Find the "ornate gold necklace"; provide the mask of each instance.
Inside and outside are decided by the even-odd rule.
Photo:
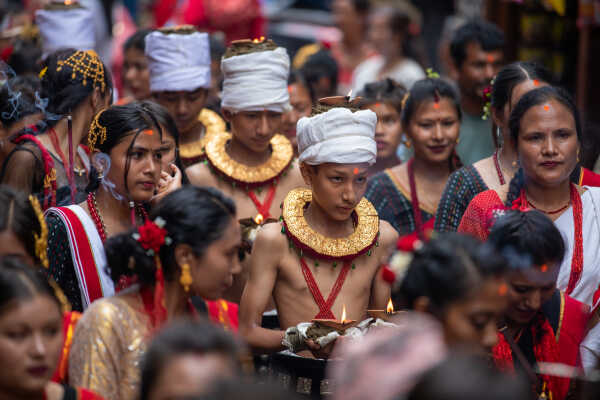
[[[204,135],[200,140],[190,143],[184,144],[180,144],[179,149],[179,153],[181,158],[188,160],[202,157],[204,154],[204,149],[207,138],[214,134],[220,134],[226,132],[226,125],[224,120],[215,112],[209,109],[204,108],[200,113],[198,119],[206,129]]]
[[[217,135],[213,135],[206,141],[205,148],[206,161],[215,172],[225,179],[231,181],[233,186],[239,185],[248,190],[276,182],[279,177],[284,174],[291,163],[294,155],[292,146],[289,140],[283,135],[277,134],[270,140],[271,152],[271,156],[268,161],[260,165],[254,167],[245,165],[234,160],[229,156],[226,150],[227,143],[231,140],[232,135],[229,133],[224,133]]]
[[[355,229],[353,233],[343,238],[328,238],[311,228],[304,217],[305,208],[312,201],[312,190],[304,188],[298,188],[290,191],[284,200],[282,214],[283,223],[282,232],[286,234],[293,245],[297,247],[301,258],[304,253],[313,258],[329,261],[347,261],[352,260],[366,253],[370,256],[373,246],[378,246],[379,224],[379,219],[376,209],[366,198],[361,199],[354,211]]]

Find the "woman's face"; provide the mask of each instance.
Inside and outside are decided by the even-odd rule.
[[[458,140],[460,128],[460,121],[456,108],[450,99],[441,97],[438,102],[431,100],[427,100],[418,105],[406,128],[406,134],[412,143],[414,148],[415,156],[431,163],[438,163],[447,161],[451,156]]]
[[[143,51],[133,47],[128,49],[124,53],[123,76],[123,83],[126,88],[136,100],[143,100],[149,98],[151,94],[150,89],[150,76],[147,59]]]
[[[488,354],[497,342],[498,321],[502,318],[506,305],[506,297],[501,289],[506,285],[504,280],[499,278],[492,278],[485,281],[468,297],[452,304],[445,310],[443,320],[446,341],[451,347],[456,345],[472,347]]]
[[[369,17],[368,38],[377,52],[385,57],[389,57],[400,51],[400,41],[397,35],[394,35],[390,27],[389,15],[380,13],[375,13]]]
[[[308,88],[298,83],[293,83],[288,86],[288,90],[290,97],[290,104],[293,109],[283,114],[283,124],[282,128],[285,135],[291,141],[294,148],[297,152],[296,129],[297,122],[301,118],[310,116],[312,104]]]
[[[52,376],[57,365],[62,348],[62,317],[57,303],[47,295],[39,295],[30,299],[18,301],[15,305],[6,309],[0,316],[0,365],[0,390],[4,392],[13,393],[19,397],[25,398],[36,392],[41,392]]]
[[[576,165],[579,148],[579,142],[576,131],[576,127],[574,118],[570,111],[561,103],[553,99],[542,104],[530,108],[523,116],[520,123],[520,129],[517,141],[517,150],[520,163],[526,177],[539,185],[547,187],[554,187],[567,181]]]
[[[375,133],[375,138],[377,146],[377,159],[386,159],[395,155],[401,140],[402,134],[402,129],[400,115],[395,107],[387,103],[380,102],[368,105],[368,109],[377,114],[377,121]]]
[[[214,300],[220,298],[225,291],[233,285],[233,275],[237,274],[241,272],[241,267],[239,261],[238,254],[241,244],[241,233],[239,224],[236,217],[232,217],[221,238],[212,243],[206,250],[202,257],[194,257],[194,261],[191,270],[193,281],[192,287],[195,294],[209,300]]]
[[[525,325],[529,323],[539,311],[544,303],[550,299],[556,290],[556,282],[560,266],[558,263],[549,263],[542,266],[533,267],[526,270],[512,273],[508,277],[508,288],[507,292],[508,306],[506,312],[506,319],[518,325]]]
[[[110,151],[111,167],[106,177],[116,185],[116,191],[136,202],[148,202],[154,195],[159,181],[161,170],[167,170],[167,165],[164,159],[174,152],[175,146],[174,138],[168,135],[164,129],[162,139],[156,130],[144,130],[136,136],[134,134],[127,136]],[[126,166],[129,157],[129,168],[125,177]],[[125,187],[125,178],[128,183]]]

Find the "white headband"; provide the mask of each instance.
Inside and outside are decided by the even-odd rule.
[[[58,50],[73,48],[77,50],[92,50],[95,46],[95,42],[94,19],[91,10],[84,8],[73,8],[64,10],[47,10],[41,9],[36,11],[35,16],[36,23],[39,29],[43,44],[42,46],[43,58]]]
[[[376,143],[374,139],[377,120],[376,114],[369,110],[362,110],[354,112],[346,108],[334,108],[324,113],[318,114],[312,117],[302,117],[297,124],[297,138],[299,153],[299,161],[312,165],[328,163],[348,164],[363,163],[374,164],[376,159],[377,151]]]
[[[251,53],[222,59],[221,66],[224,77],[221,107],[235,112],[242,111],[257,111],[268,110],[278,112],[288,111],[290,107],[287,86],[290,64],[289,56],[284,48],[279,47],[274,50]]]
[[[151,92],[170,91],[192,91],[201,87],[206,88],[211,87],[210,54],[209,38],[207,33],[195,32],[191,34],[166,34],[156,31],[147,35],[145,39],[145,53],[149,61],[150,83]]]

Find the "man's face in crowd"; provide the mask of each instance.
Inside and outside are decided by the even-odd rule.
[[[483,99],[483,91],[490,83],[493,78],[499,71],[503,64],[503,54],[502,50],[486,51],[482,49],[480,44],[476,42],[467,43],[466,50],[466,56],[464,61],[458,68],[458,82],[462,96],[479,98]]]
[[[180,134],[183,136],[192,131],[198,123],[198,117],[205,104],[207,96],[207,90],[203,88],[199,88],[192,91],[166,91],[153,93],[154,98],[158,103],[166,108],[174,119]]]

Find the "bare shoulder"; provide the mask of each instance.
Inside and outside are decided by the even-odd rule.
[[[263,249],[269,249],[274,252],[280,251],[288,247],[287,240],[287,236],[284,234],[282,234],[282,223],[270,223],[261,227],[257,234],[256,239],[254,243],[254,247],[259,247]]]
[[[188,167],[185,171],[190,181],[193,185],[200,186],[216,186],[217,182],[209,167],[205,164],[203,162],[199,162]]]
[[[386,248],[395,245],[398,239],[399,235],[397,231],[386,221],[380,219],[379,235],[379,239],[380,245]]]

